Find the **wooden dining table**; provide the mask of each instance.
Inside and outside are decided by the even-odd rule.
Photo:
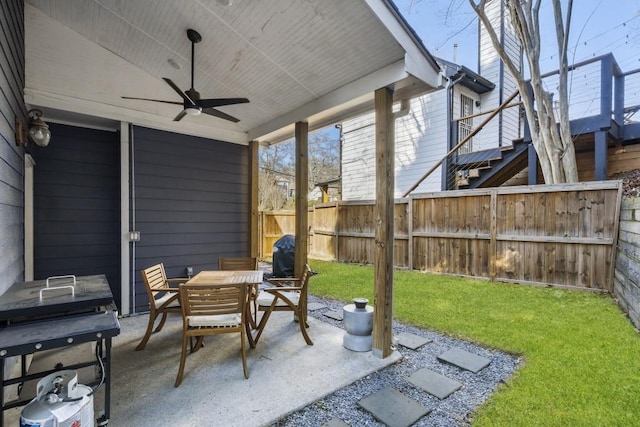
[[[256,286],[263,282],[263,270],[205,270],[198,273],[186,282],[188,284],[240,284],[245,283]]]

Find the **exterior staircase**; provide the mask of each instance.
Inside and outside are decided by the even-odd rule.
[[[515,140],[511,146],[500,147],[458,155],[452,162],[451,167],[455,172],[455,187],[458,189],[470,189],[499,186],[519,172],[523,170],[528,164],[528,150],[530,143],[521,139]]]

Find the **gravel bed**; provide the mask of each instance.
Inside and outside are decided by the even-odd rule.
[[[488,399],[501,382],[506,381],[514,372],[522,362],[522,358],[499,351],[482,347],[476,344],[448,337],[441,334],[394,322],[393,326],[394,336],[405,332],[425,337],[433,341],[413,351],[402,346],[396,347],[403,357],[399,362],[364,378],[278,421],[273,427],[291,427],[320,426],[336,417],[351,426],[384,426],[368,413],[357,406],[357,401],[383,388],[392,387],[433,410],[418,421],[414,426],[468,426],[476,408]],[[463,384],[462,388],[443,400],[431,395],[408,382],[406,378],[421,368],[427,368]],[[490,359],[492,364],[475,374],[438,361],[436,357],[453,347],[458,347],[467,351]],[[344,303],[309,295],[309,303],[315,302],[325,305],[324,309],[309,311],[310,316],[342,328],[342,322],[327,317],[323,313],[333,310],[342,310]]]

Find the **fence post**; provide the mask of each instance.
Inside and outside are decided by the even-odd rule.
[[[258,242],[258,255],[257,255],[260,259],[264,258],[264,242],[265,238],[264,225],[264,211],[260,211],[258,215],[258,233],[259,237]]]
[[[408,255],[407,266],[410,271],[413,270],[413,196],[410,196],[407,201],[407,209],[408,223],[407,227],[408,237],[408,248],[407,253]]]
[[[497,274],[496,268],[497,252],[497,199],[498,195],[497,190],[491,190],[490,209],[490,231],[489,264],[489,273],[491,281],[495,281]]]
[[[614,296],[614,281],[618,248],[618,242],[620,231],[619,232],[622,199],[623,193],[623,185],[622,181],[619,181],[617,194],[613,228],[614,232],[613,237],[613,241],[611,247],[610,266],[610,270],[608,273],[606,286],[608,291]]]
[[[334,224],[334,261],[339,263],[339,243],[340,225],[342,221],[340,219],[340,202],[336,200],[335,204],[336,214],[336,220]]]
[[[315,203],[307,209],[308,219],[309,217],[308,224],[308,229],[307,250],[307,254],[314,255],[313,251],[316,245],[314,245],[316,226],[317,226],[316,221],[316,207]]]

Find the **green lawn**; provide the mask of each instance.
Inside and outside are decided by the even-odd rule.
[[[394,318],[402,322],[524,356],[525,364],[474,415],[474,426],[640,426],[640,336],[611,297],[591,292],[572,291],[508,284],[406,271],[395,271],[394,282]],[[367,297],[373,303],[373,267],[311,261],[311,269],[321,273],[310,280],[310,293],[349,302],[355,296]]]

